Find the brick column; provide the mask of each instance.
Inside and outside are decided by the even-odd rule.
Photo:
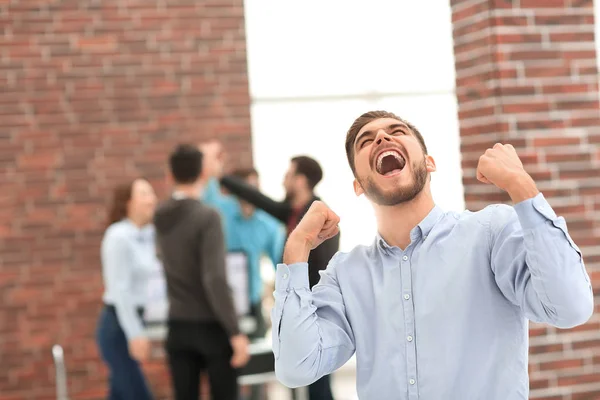
[[[114,185],[133,176],[149,177],[162,198],[166,193],[164,182],[167,154],[179,141],[196,141],[219,136],[236,155],[235,160],[246,165],[251,162],[250,121],[243,1],[134,0],[40,1],[4,1],[0,6],[0,257],[0,400],[54,399],[54,373],[50,349],[55,342],[64,345],[71,399],[105,399],[106,371],[96,348],[94,331],[101,304],[102,285],[99,251],[107,203]],[[158,399],[171,398],[163,359],[144,366]]]
[[[555,0],[451,0],[456,73],[456,87],[459,109],[462,161],[466,202],[468,209],[476,210],[494,202],[509,202],[508,196],[475,180],[475,170],[479,155],[496,142],[513,143],[540,188],[558,213],[567,219],[570,233],[584,252],[586,264],[596,286],[600,283],[600,172],[600,120],[597,61],[594,40],[593,1]],[[591,322],[581,327],[568,331],[532,324],[530,363],[532,399],[559,399],[600,398],[600,320],[595,315]]]

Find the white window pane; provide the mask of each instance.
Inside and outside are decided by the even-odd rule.
[[[345,134],[354,119],[370,107],[365,103],[358,101],[338,101],[334,102],[319,102],[264,104],[257,104],[252,107],[253,143],[255,165],[260,174],[261,185],[264,191],[275,198],[283,199],[282,179],[292,156],[304,154],[313,157],[320,163],[324,171],[324,178],[315,191],[341,217],[342,241],[341,248],[347,250],[359,243],[370,243],[376,233],[372,210],[366,201],[355,196],[352,185],[353,176],[347,162],[344,147]]]
[[[317,192],[341,218],[342,239],[341,250],[348,250],[358,244],[370,244],[377,230],[372,209],[365,197],[356,198],[352,186],[353,176],[347,162],[344,146],[346,132],[356,117],[369,110],[386,109],[408,119],[418,127],[426,138],[431,153],[437,160],[438,170],[432,183],[435,198],[443,208],[462,210],[463,206],[458,149],[458,131],[454,96],[449,94],[444,96],[426,96],[391,98],[377,104],[357,101],[257,103],[252,108],[254,161],[261,176],[261,184],[265,192],[277,198],[284,198],[282,179],[292,156],[305,154],[317,159],[324,169],[324,179],[317,188]]]
[[[254,98],[336,95],[371,92],[400,93],[449,91],[455,86],[450,7],[448,1],[426,0],[415,2],[405,2],[386,0],[375,0],[367,3],[337,0],[293,2],[246,0],[245,5],[248,54],[251,92]]]

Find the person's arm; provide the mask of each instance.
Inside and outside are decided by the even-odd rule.
[[[321,278],[319,270],[320,271],[325,269],[330,261],[339,250],[340,236],[340,232],[337,235],[325,241],[318,247],[311,251],[311,255],[314,253],[310,260],[314,260],[313,264],[309,264],[309,278],[311,289],[318,283]]]
[[[220,216],[216,210],[207,208],[207,215],[201,223],[201,231],[199,237],[199,241],[198,252],[202,267],[202,283],[210,305],[219,321],[229,336],[230,337],[238,335],[239,331],[237,315],[234,306],[231,290],[227,280],[225,258],[226,254],[223,230],[221,224]]]
[[[113,294],[113,301],[119,323],[123,330],[128,341],[141,337],[145,337],[145,334],[142,321],[137,312],[137,307],[132,296],[133,275],[132,271],[133,255],[133,250],[128,239],[113,232],[108,232],[102,247],[102,262],[110,293]]]
[[[286,224],[292,212],[290,205],[285,202],[278,202],[263,194],[257,189],[251,185],[247,184],[244,180],[233,176],[223,176],[220,181],[223,187],[233,194],[271,215]]]
[[[291,388],[308,385],[333,372],[345,364],[355,352],[354,335],[346,315],[343,297],[336,276],[336,270],[339,258],[335,257],[322,275],[320,283],[311,293],[308,277],[308,264],[304,262],[289,265],[281,264],[277,267],[275,293],[275,304],[271,314],[273,330],[273,349],[275,357],[275,371],[278,381]]]
[[[208,180],[206,185],[202,194],[202,199],[205,203],[214,207],[218,209],[223,212],[232,212],[238,207],[238,202],[232,196],[226,195],[221,192],[219,183],[216,178],[212,178]]]
[[[283,248],[284,248],[286,235],[284,228],[277,220],[273,219],[269,225],[270,231],[268,236],[269,240],[268,240],[266,252],[270,259],[273,264],[274,268],[280,263],[282,262]]]
[[[593,313],[594,305],[591,284],[585,268],[580,250],[569,236],[564,218],[556,215],[541,193],[534,197],[518,203],[513,208],[505,205],[496,206],[491,216],[490,226],[491,246],[491,264],[498,287],[509,301],[520,308],[526,317],[535,322],[542,322],[561,328],[569,328],[585,323]]]
[[[164,262],[162,248],[160,247],[160,243],[158,237],[158,235],[155,235],[154,238],[154,243],[155,255],[156,257],[161,263]]]

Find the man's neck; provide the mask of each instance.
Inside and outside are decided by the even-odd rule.
[[[423,190],[417,197],[409,202],[404,203],[393,206],[374,206],[379,233],[388,244],[392,246],[396,246],[402,249],[406,249],[411,242],[410,233],[421,221],[423,221],[435,206],[431,193]]]
[[[149,223],[147,222],[149,221],[139,219],[132,216],[129,216],[127,217],[130,222],[138,228],[142,228]]]
[[[199,190],[200,189],[199,185],[195,184],[189,184],[181,185],[183,184],[179,184],[174,186],[174,188],[173,193],[177,193],[179,196],[183,196],[187,198],[199,199]]]
[[[314,198],[314,193],[309,191],[305,191],[307,192],[300,192],[295,194],[291,201],[292,208],[296,209],[304,207]]]
[[[243,218],[247,220],[253,217],[255,210],[255,208],[254,207],[247,205],[249,204],[240,203],[240,211]]]

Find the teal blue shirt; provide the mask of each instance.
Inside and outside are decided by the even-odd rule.
[[[247,218],[242,214],[240,205],[236,197],[222,194],[217,180],[211,179],[205,188],[202,198],[207,205],[215,207],[221,213],[226,243],[227,251],[242,251],[248,256],[249,270],[250,300],[252,305],[261,301],[263,286],[260,270],[260,262],[261,256],[266,255],[270,258],[274,266],[281,262],[283,248],[285,241],[285,229],[279,221],[261,210],[255,210],[252,216]]]

